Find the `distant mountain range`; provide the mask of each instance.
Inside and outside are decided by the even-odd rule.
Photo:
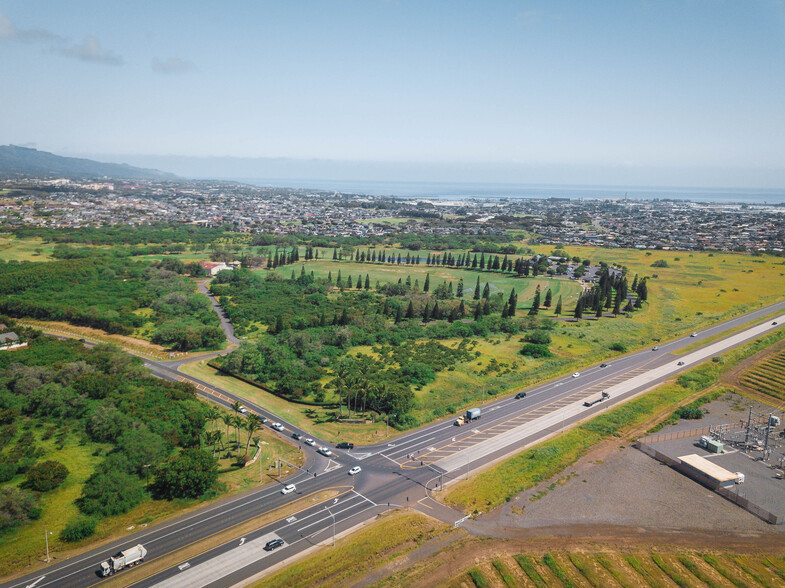
[[[173,179],[177,177],[173,174],[157,170],[135,167],[125,164],[99,162],[94,160],[59,156],[48,152],[12,145],[0,146],[0,176],[28,176],[51,177],[86,178],[145,179]]]

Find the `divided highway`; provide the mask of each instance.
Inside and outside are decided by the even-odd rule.
[[[296,485],[296,492],[281,495],[282,483],[269,484],[134,534],[74,558],[54,564],[16,580],[5,582],[2,587],[92,586],[107,581],[99,576],[100,561],[140,542],[149,550],[145,565],[109,578],[129,586],[231,586],[295,555],[390,508],[409,505],[452,524],[462,516],[429,497],[450,481],[470,475],[471,471],[517,451],[613,405],[633,397],[697,363],[785,325],[785,301],[714,326],[698,333],[613,360],[606,367],[592,366],[575,377],[568,376],[528,389],[525,399],[505,398],[482,405],[482,419],[459,427],[453,425],[454,416],[403,435],[387,443],[341,451],[336,449],[328,458],[304,445],[305,467],[284,481]],[[146,362],[162,378],[193,382],[203,396],[228,406],[237,401],[261,415],[284,424],[283,436],[290,437],[295,432],[314,437],[260,406],[177,371],[178,362]],[[782,314],[683,354],[685,347],[710,339],[778,311]],[[609,391],[610,398],[592,407],[584,407],[583,399],[599,391]],[[268,551],[263,548],[271,539],[282,539],[282,546]],[[362,467],[358,475],[348,475],[352,466]],[[248,522],[265,515],[256,527]],[[123,574],[129,574],[129,583],[122,582]],[[313,499],[329,496],[317,504]]]

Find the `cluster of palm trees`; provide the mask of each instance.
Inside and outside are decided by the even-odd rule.
[[[222,432],[216,429],[216,425],[217,421],[221,421],[226,427],[227,445],[231,439],[230,428],[234,428],[235,448],[240,447],[240,431],[245,431],[248,433],[244,456],[247,456],[254,433],[260,429],[262,424],[261,418],[257,414],[249,413],[243,416],[241,412],[241,406],[239,402],[235,402],[232,407],[233,414],[220,411],[218,407],[214,405],[209,405],[206,418],[212,422],[212,430],[205,432],[205,440],[207,444],[212,446],[213,454],[214,458],[218,445],[223,451],[224,447],[222,439]]]

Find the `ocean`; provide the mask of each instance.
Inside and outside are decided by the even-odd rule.
[[[632,199],[653,200],[660,199],[702,202],[785,205],[785,189],[702,188],[684,187],[640,187],[561,185],[538,185],[491,183],[410,182],[400,181],[351,181],[329,180],[304,180],[281,178],[243,179],[238,181],[260,186],[336,191],[344,193],[444,200],[487,199],[531,199],[554,198],[587,199]]]

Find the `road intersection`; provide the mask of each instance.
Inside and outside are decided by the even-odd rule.
[[[401,506],[413,507],[452,524],[463,515],[433,500],[430,495],[447,485],[587,418],[644,392],[694,365],[785,325],[785,301],[707,328],[695,337],[683,337],[616,359],[607,367],[592,366],[576,377],[565,376],[529,389],[524,399],[505,398],[483,404],[481,420],[458,427],[453,424],[454,416],[400,436],[389,442],[344,451],[334,449],[330,459],[304,445],[304,467],[286,479],[215,503],[190,514],[128,536],[47,568],[1,585],[5,587],[90,586],[106,582],[97,575],[100,562],[128,546],[143,543],[148,550],[146,564],[112,579],[118,581],[127,573],[130,586],[232,586],[329,540],[333,533],[343,532],[389,509]],[[261,406],[178,371],[178,362],[147,361],[154,374],[164,379],[193,382],[200,395],[228,407],[239,401],[253,412],[284,424],[283,436],[291,440],[292,433],[315,437]],[[599,391],[608,391],[610,398],[591,407],[584,406],[583,399]],[[338,492],[334,497],[309,505],[309,498],[328,491]],[[271,551],[262,549],[270,539],[283,539],[283,546]],[[281,495],[281,483],[297,485],[296,493]],[[361,465],[363,471],[355,476],[348,475],[349,467]],[[246,532],[247,525],[259,518],[259,526]],[[205,546],[186,555],[185,546]],[[684,350],[703,341],[707,343],[685,354]],[[779,310],[781,316],[761,320]],[[718,341],[714,338],[730,331],[734,331]],[[317,438],[317,446],[329,444]],[[240,534],[231,537],[233,528]]]

